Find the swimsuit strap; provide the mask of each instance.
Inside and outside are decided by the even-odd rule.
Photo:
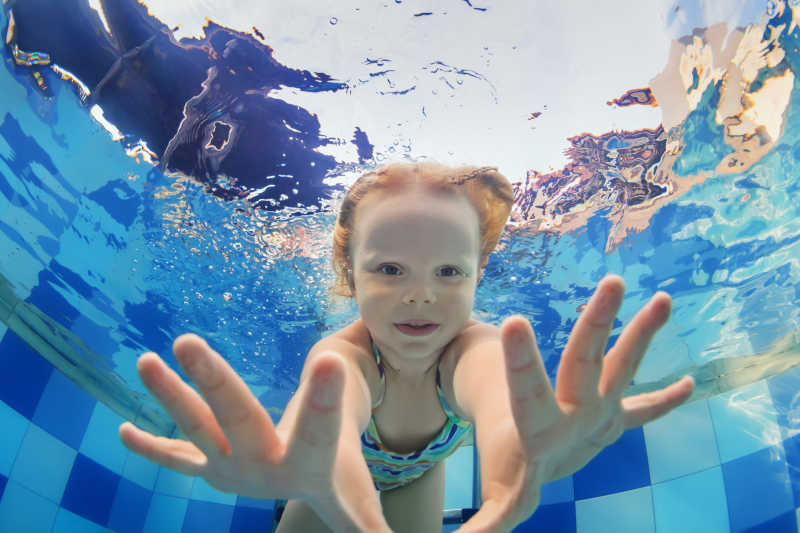
[[[372,339],[370,334],[370,339],[374,354],[376,358],[377,363],[380,375],[381,385],[381,395],[376,404],[372,406],[372,410],[375,410],[382,402],[384,396],[385,390],[385,383],[384,370],[381,362],[380,353],[376,345]]]

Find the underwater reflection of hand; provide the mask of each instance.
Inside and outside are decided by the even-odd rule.
[[[484,501],[480,511],[459,531],[507,531],[528,517],[539,504],[541,484],[569,475],[581,468],[604,448],[617,440],[624,430],[640,426],[665,414],[688,398],[693,388],[693,380],[686,377],[659,391],[623,398],[623,394],[630,383],[655,333],[664,325],[670,315],[671,299],[665,292],[657,293],[634,317],[605,356],[606,346],[624,294],[624,281],[617,276],[608,276],[602,281],[575,325],[562,355],[554,392],[550,383],[529,322],[522,316],[509,317],[502,325],[500,333],[505,360],[508,400],[498,413],[490,435],[479,443],[482,466],[482,492]]]
[[[244,382],[223,358],[199,336],[188,334],[175,339],[173,350],[182,368],[199,389],[199,393],[185,382],[154,353],[146,353],[139,358],[137,367],[143,382],[163,406],[189,440],[158,437],[137,428],[128,421],[119,427],[120,438],[129,449],[161,465],[191,476],[201,476],[216,489],[255,498],[296,498],[305,500],[339,530],[357,530],[362,518],[382,520],[378,498],[374,494],[375,506],[366,505],[373,498],[350,494],[360,505],[344,505],[365,516],[355,517],[341,505],[350,496],[336,493],[334,479],[347,476],[346,465],[360,459],[360,448],[342,444],[342,399],[345,377],[345,364],[341,357],[325,356],[316,361],[310,376],[299,389],[292,402],[299,402],[287,408],[277,427]],[[371,479],[365,483],[371,489]]]

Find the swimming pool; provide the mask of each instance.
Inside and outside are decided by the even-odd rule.
[[[798,318],[800,238],[797,171],[800,154],[796,93],[800,10],[794,3],[764,2],[556,5],[386,2],[260,7],[195,1],[178,4],[107,2],[101,18],[92,1],[3,2],[4,68],[0,72],[0,406],[0,531],[269,531],[273,504],[218,492],[202,481],[155,467],[128,453],[117,438],[117,426],[127,418],[156,433],[171,434],[174,425],[146,394],[135,372],[135,357],[151,349],[175,365],[169,349],[175,335],[191,330],[207,338],[242,375],[275,419],[295,388],[305,352],[320,336],[354,319],[352,304],[327,294],[335,202],[363,168],[403,157],[495,165],[519,186],[513,219],[477,290],[475,316],[495,324],[513,312],[530,317],[551,374],[571,328],[597,282],[609,271],[622,275],[628,288],[615,333],[656,290],[667,290],[674,299],[672,319],[656,338],[630,392],[648,390],[690,372],[699,384],[692,401],[658,422],[628,432],[580,472],[544,487],[541,507],[519,531],[796,531],[798,500]],[[472,507],[472,450],[467,446],[449,460],[445,508]],[[204,15],[216,22],[201,30]]]

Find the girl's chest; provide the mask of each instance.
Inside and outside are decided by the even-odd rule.
[[[392,451],[403,454],[414,452],[425,448],[442,430],[447,422],[447,417],[443,410],[434,385],[422,390],[407,391],[388,383],[382,403],[372,413],[372,418],[383,445]]]

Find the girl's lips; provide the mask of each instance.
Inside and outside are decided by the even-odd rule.
[[[402,333],[413,336],[424,336],[429,334],[438,329],[439,325],[437,324],[430,324],[423,326],[417,327],[406,324],[398,324],[394,324]]]

